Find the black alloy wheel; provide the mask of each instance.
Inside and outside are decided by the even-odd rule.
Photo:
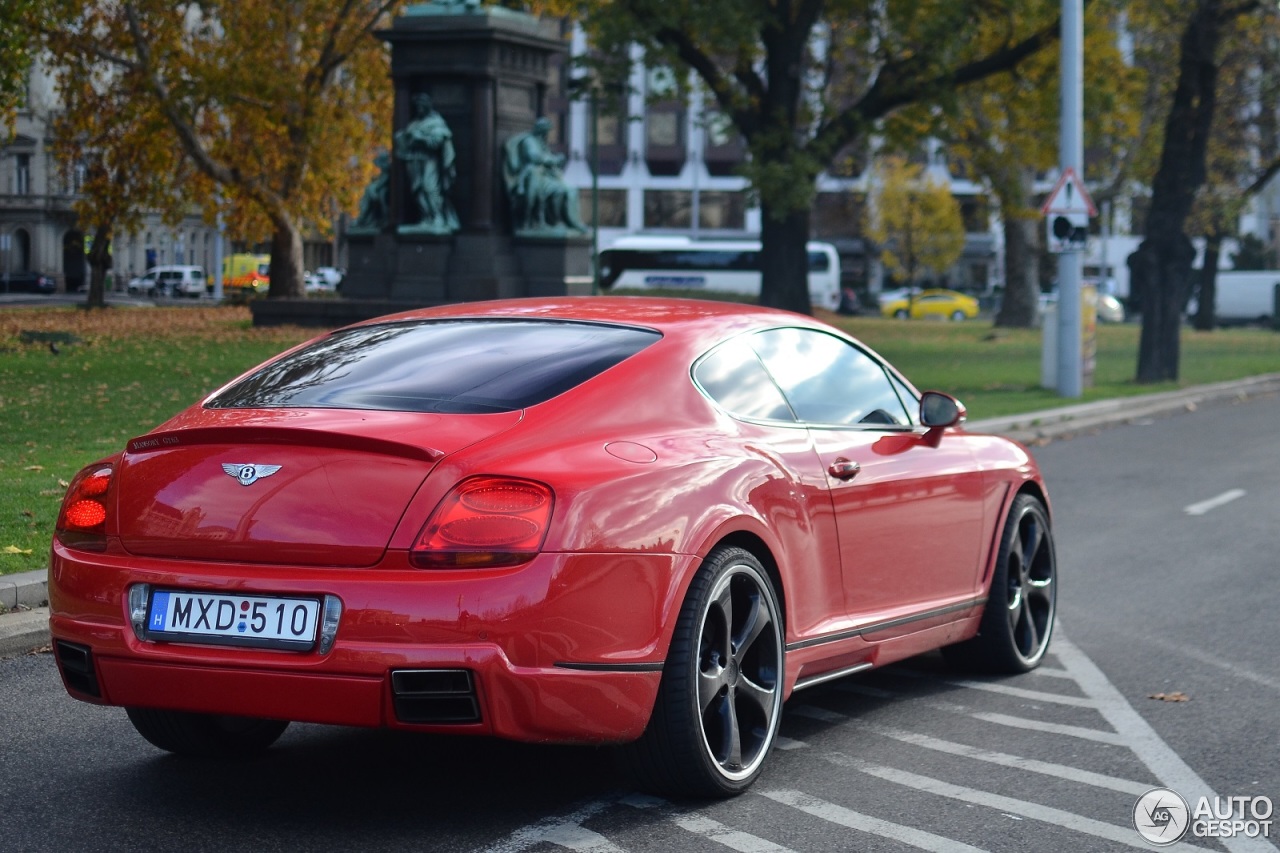
[[[781,609],[770,577],[756,557],[739,547],[723,547],[712,551],[694,578],[680,614],[651,722],[640,740],[622,752],[642,785],[665,795],[703,797],[726,797],[743,792],[755,781],[776,738],[781,719],[784,630]]]
[[[977,637],[943,650],[948,660],[959,665],[993,672],[1020,673],[1029,671],[1040,665],[1049,647],[1056,613],[1057,574],[1054,544],[1047,514],[1043,504],[1032,495],[1022,494],[1015,497],[1006,521],[987,602]]]

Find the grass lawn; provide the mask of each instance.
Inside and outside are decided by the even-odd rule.
[[[46,568],[50,540],[66,482],[85,465],[121,449],[127,439],[142,434],[258,362],[317,333],[296,327],[253,329],[247,307],[179,308],[87,311],[76,308],[0,309],[0,472],[8,486],[0,495],[0,574]],[[895,362],[918,387],[953,392],[965,402],[973,419],[1053,407],[1068,402],[1038,387],[1040,366],[1040,332],[996,330],[985,320],[962,323],[908,322],[823,315]],[[1181,371],[1185,386],[1280,371],[1280,334],[1257,328],[1205,333],[1184,332]],[[1096,385],[1085,393],[1086,400],[1167,390],[1175,386],[1139,386],[1131,381],[1136,368],[1138,326],[1099,327]]]

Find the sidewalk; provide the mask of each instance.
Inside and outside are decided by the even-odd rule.
[[[1033,445],[1158,416],[1193,411],[1203,405],[1243,400],[1280,392],[1279,373],[1174,391],[1074,405],[1037,412],[970,422],[965,425],[969,431],[1000,434]],[[0,658],[24,653],[48,644],[47,572],[38,570],[0,576]]]

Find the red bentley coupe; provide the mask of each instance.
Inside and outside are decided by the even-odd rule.
[[[1016,673],[1038,666],[1049,644],[1055,612],[1055,559],[1045,487],[1028,451],[1005,439],[963,431],[963,406],[945,394],[919,391],[861,343],[810,317],[740,305],[644,298],[583,298],[466,304],[399,314],[327,333],[254,369],[73,478],[57,522],[50,573],[51,628],[58,667],[72,697],[122,707],[143,737],[164,750],[197,755],[245,753],[268,747],[292,721],[491,735],[527,741],[617,743],[643,785],[671,794],[724,796],[745,790],[758,775],[778,732],[783,703],[794,691],[936,648],[967,664]]]

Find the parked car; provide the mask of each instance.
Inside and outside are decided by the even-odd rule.
[[[306,271],[304,274],[304,290],[309,293],[322,292],[333,292],[336,285],[316,272]]]
[[[499,300],[418,310],[331,331],[264,364],[73,477],[56,522],[49,581],[51,642],[65,688],[77,700],[124,707],[136,731],[159,748],[185,755],[241,756],[269,747],[292,720],[553,742],[616,744],[644,787],[676,796],[728,796],[755,781],[778,736],[783,700],[798,690],[938,648],[960,664],[1019,674],[1040,665],[1053,634],[1057,567],[1046,487],[1031,455],[1015,442],[963,431],[964,407],[945,393],[917,391],[903,375],[855,339],[810,317],[741,304],[640,297]]]
[[[1123,304],[1114,296],[1104,293],[1097,293],[1095,307],[1097,318],[1100,322],[1109,323],[1123,323],[1125,319],[1125,310]],[[1048,306],[1057,304],[1058,292],[1054,291],[1040,295],[1038,308],[1039,312],[1042,316]]]
[[[334,290],[338,289],[345,276],[345,271],[331,266],[324,266],[316,268],[315,273],[322,281],[328,285],[328,289]]]
[[[143,276],[131,280],[127,286],[127,291],[131,294],[140,294],[150,296],[178,297],[183,296],[197,298],[206,294],[207,282],[203,267],[190,265],[163,265],[149,269]]]
[[[21,292],[52,293],[56,291],[56,281],[50,276],[35,271],[19,271],[21,272],[0,273],[0,292]]]
[[[881,301],[881,312],[884,317],[922,319],[926,318],[959,320],[972,319],[979,314],[979,304],[977,299],[956,291],[944,289],[926,289],[918,292],[913,296],[904,292],[895,298]]]

